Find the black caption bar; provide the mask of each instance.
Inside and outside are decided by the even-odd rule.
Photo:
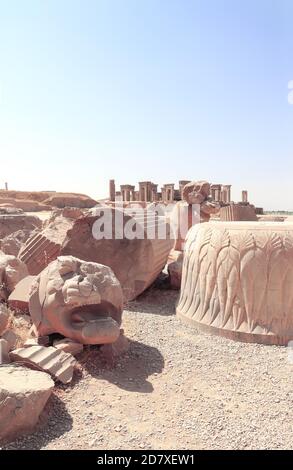
[[[143,468],[147,466],[151,467],[157,465],[164,467],[175,466],[190,466],[199,468],[209,463],[217,464],[234,465],[240,463],[243,465],[248,465],[260,463],[263,466],[280,465],[280,458],[284,454],[288,454],[288,458],[292,456],[292,451],[182,451],[107,451],[95,450],[89,451],[4,451],[0,452],[0,468],[3,469],[5,464],[18,464],[22,466],[26,464],[39,469],[42,462],[49,464],[72,464],[85,466],[98,469],[105,465],[110,468],[120,468],[130,469],[139,467]]]

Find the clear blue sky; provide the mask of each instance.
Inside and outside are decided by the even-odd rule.
[[[293,0],[26,0],[0,0],[0,128],[1,188],[7,180],[11,189],[76,191],[87,193],[94,197],[105,197],[108,193],[108,180],[115,177],[117,184],[149,179],[157,183],[176,182],[180,179],[206,179],[213,182],[232,184],[232,198],[239,201],[241,189],[248,189],[251,202],[269,209],[293,209],[293,106],[288,103],[288,82],[293,79]]]

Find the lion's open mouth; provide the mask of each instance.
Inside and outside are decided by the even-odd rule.
[[[80,331],[85,344],[102,344],[111,343],[118,339],[120,332],[119,324],[111,317],[111,311],[113,307],[109,302],[103,302],[99,304],[86,304],[80,305],[71,310],[71,320],[73,328]]]

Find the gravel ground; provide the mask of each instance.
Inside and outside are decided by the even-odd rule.
[[[5,449],[226,449],[270,449],[293,448],[293,393],[292,380],[293,364],[289,363],[287,348],[239,343],[222,338],[203,334],[182,325],[175,315],[177,292],[160,290],[153,288],[128,306],[124,314],[124,330],[130,341],[130,350],[112,365],[107,364],[98,350],[85,351],[80,358],[80,364],[73,384],[68,387],[58,387],[50,400],[34,433],[5,446]]]

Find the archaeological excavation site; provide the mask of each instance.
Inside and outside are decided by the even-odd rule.
[[[233,201],[231,185],[189,180],[179,181],[178,189],[172,184],[165,184],[161,190],[152,181],[140,182],[138,191],[131,185],[122,185],[117,192],[115,181],[110,180],[108,198],[96,201],[84,195],[47,192],[0,191],[0,265],[1,269],[0,340],[0,448],[7,450],[125,449],[131,450],[170,449],[231,449],[282,448],[291,445],[292,430],[289,416],[292,400],[290,345],[293,340],[293,224],[287,216],[270,215],[249,201],[247,190],[242,190],[241,201]]]
[[[151,466],[188,466],[196,470],[225,466],[279,466],[286,451],[293,452],[293,108],[293,0],[0,0],[0,441],[0,470],[41,467],[90,470],[100,465],[129,470]]]

